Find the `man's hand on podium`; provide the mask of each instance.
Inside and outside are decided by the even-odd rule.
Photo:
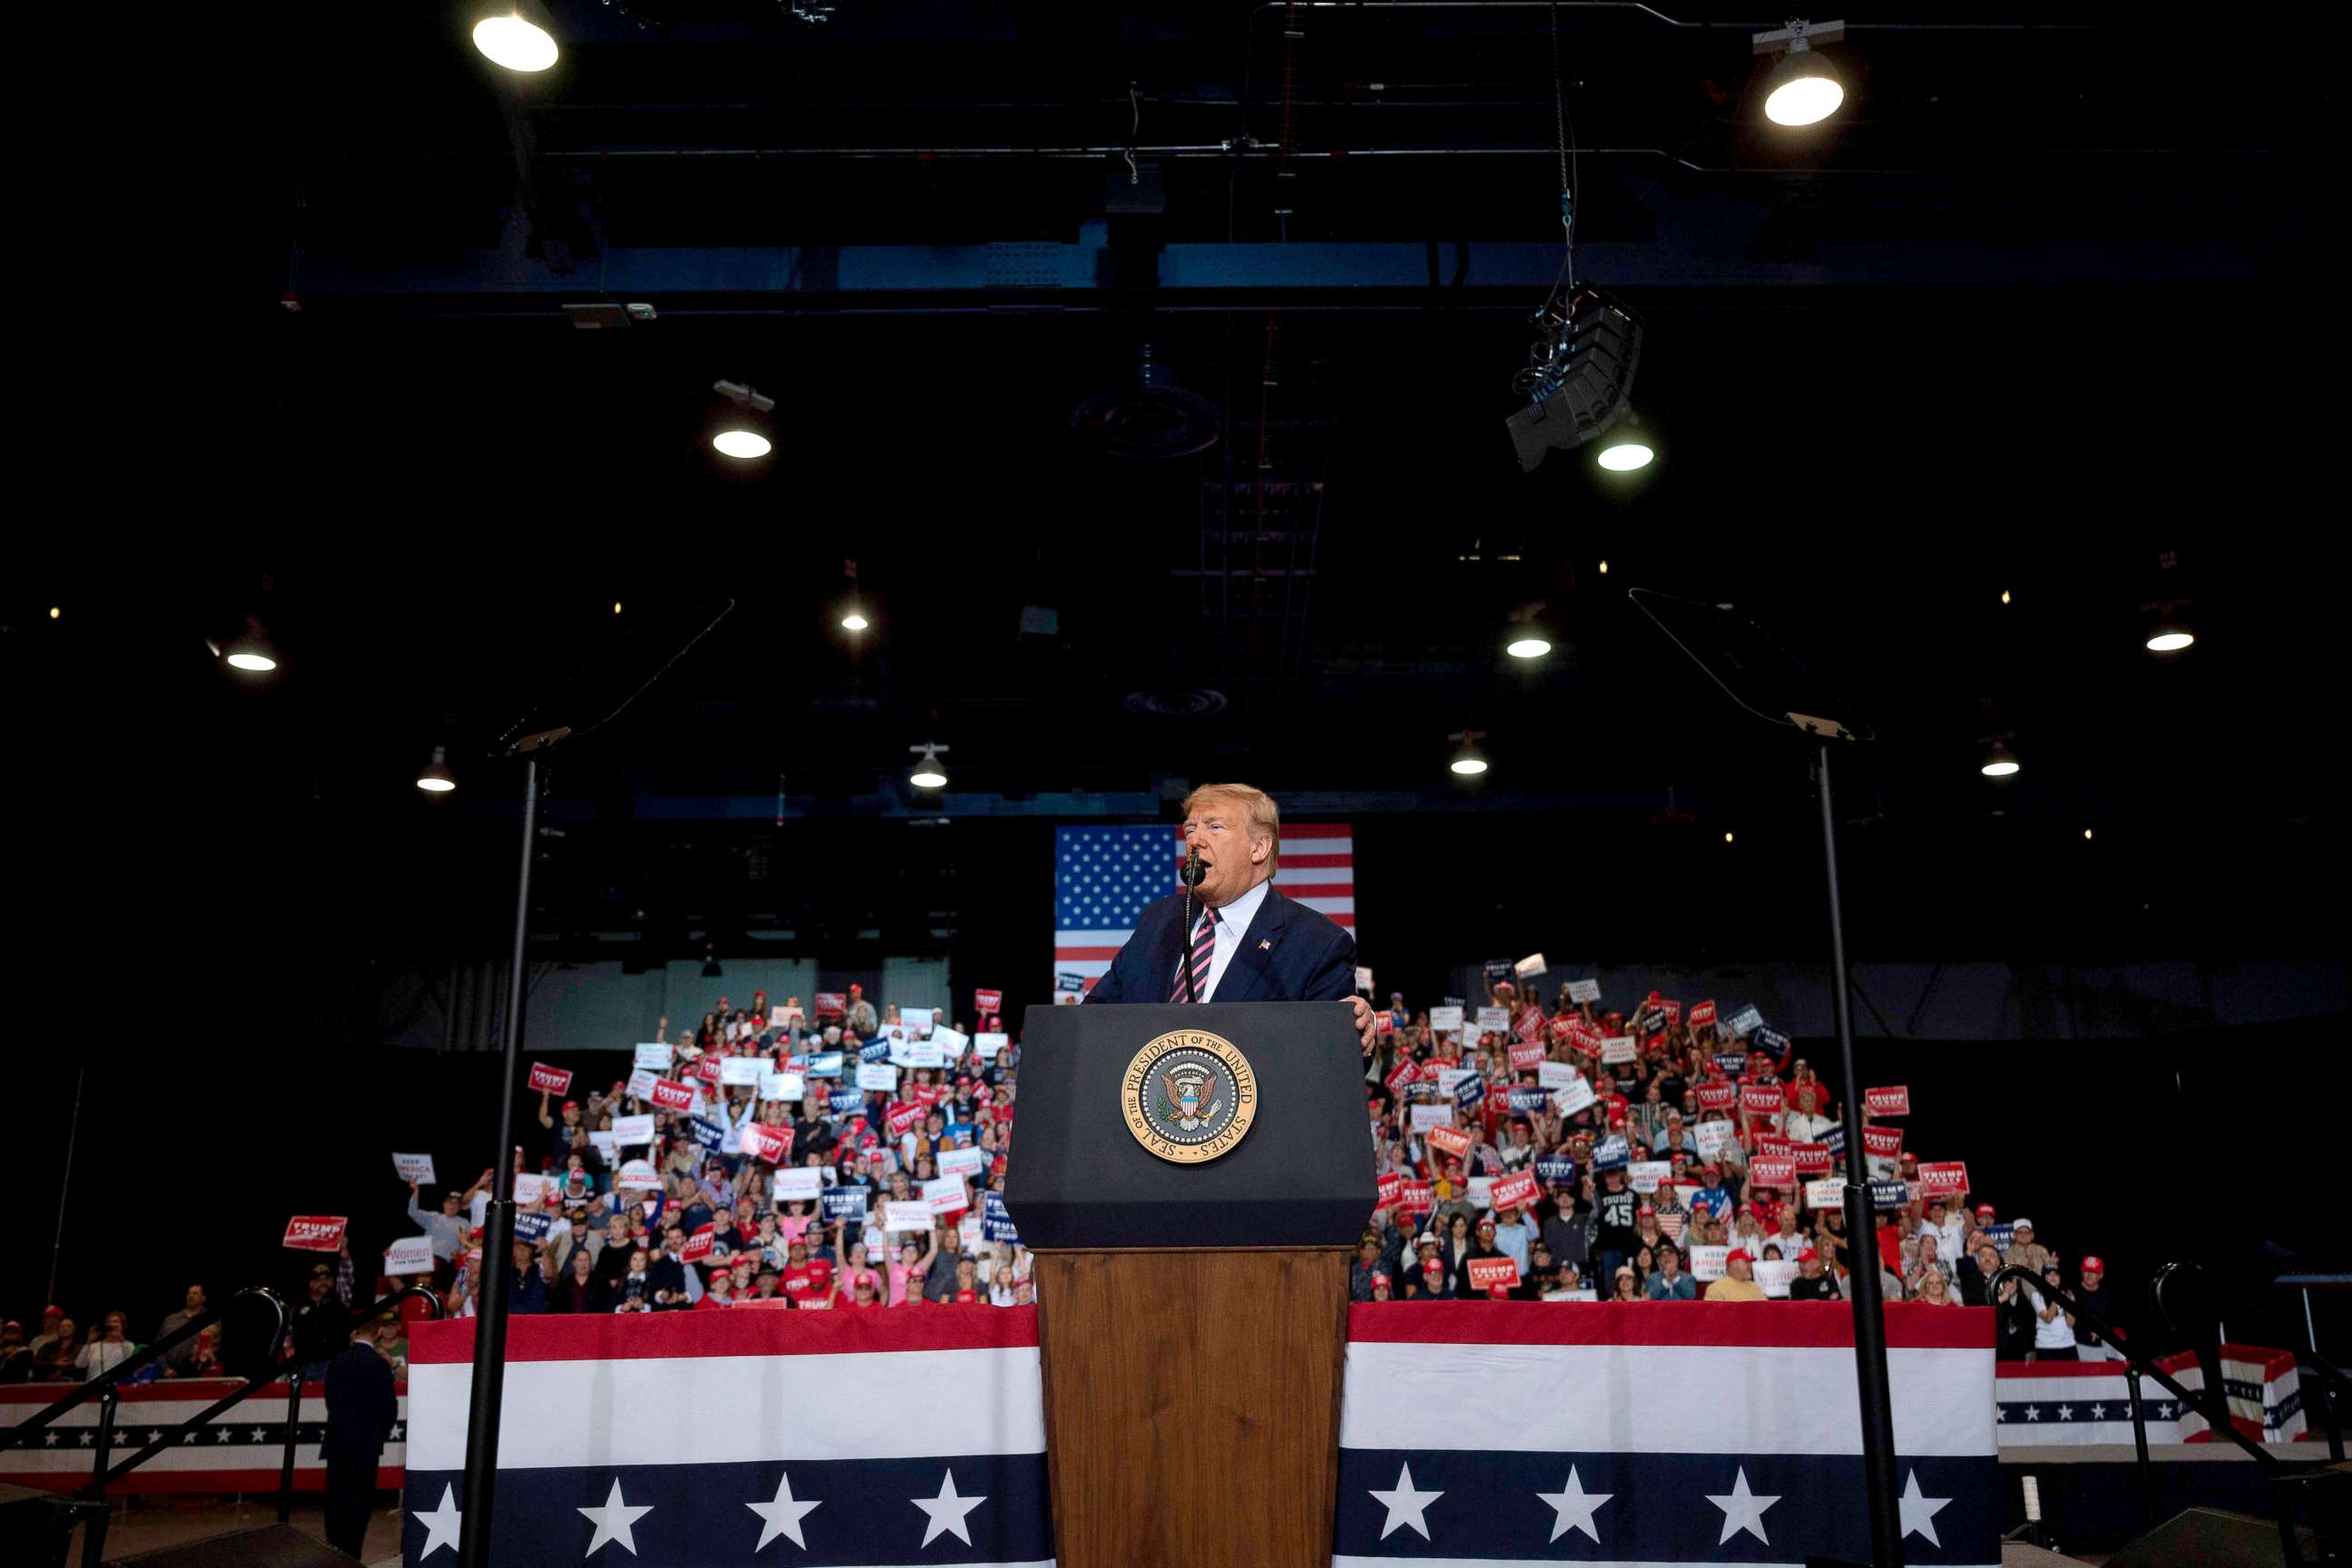
[[[1362,1053],[1367,1058],[1371,1055],[1376,1038],[1376,1014],[1366,998],[1360,994],[1351,997],[1354,1012],[1354,1022],[1360,1033]]]

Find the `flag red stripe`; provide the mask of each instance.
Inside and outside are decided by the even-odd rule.
[[[1352,854],[1296,854],[1285,853],[1281,858],[1282,868],[1286,871],[1299,869],[1351,869],[1353,858]]]
[[[1351,824],[1303,824],[1286,826],[1281,829],[1280,837],[1285,840],[1349,838],[1352,834]]]
[[[516,1320],[509,1325],[507,1358],[509,1362],[583,1361],[715,1356],[838,1353],[1027,1348],[1037,1343],[1034,1308],[950,1307],[938,1312],[814,1314],[756,1311],[529,1317]],[[471,1361],[475,1318],[415,1323],[411,1329],[411,1360],[417,1364],[448,1364]]]
[[[1287,896],[1295,899],[1339,898],[1350,896],[1354,890],[1351,882],[1281,884],[1281,890]]]
[[[1056,962],[1068,962],[1109,961],[1115,959],[1121,948],[1113,946],[1056,947],[1055,956]]]

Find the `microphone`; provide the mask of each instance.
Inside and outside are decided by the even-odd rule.
[[[1191,942],[1191,932],[1196,919],[1195,889],[1205,876],[1205,869],[1199,858],[1196,847],[1188,846],[1187,855],[1180,868],[1180,881],[1183,889],[1183,933],[1179,947]],[[1190,960],[1180,952],[1180,963],[1182,966],[1182,991],[1186,1002],[1198,1002]]]
[[[1180,880],[1186,889],[1197,888],[1205,878],[1205,868],[1201,862],[1195,850],[1188,849],[1188,854],[1180,870]]]

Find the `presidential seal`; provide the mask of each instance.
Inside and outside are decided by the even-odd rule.
[[[1153,1038],[1134,1056],[1121,1079],[1122,1108],[1131,1132],[1144,1148],[1161,1159],[1178,1163],[1201,1163],[1229,1152],[1249,1130],[1257,1106],[1255,1074],[1244,1055],[1225,1038],[1202,1031],[1179,1029]]]

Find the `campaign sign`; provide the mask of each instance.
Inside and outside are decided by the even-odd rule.
[[[898,1083],[898,1068],[887,1064],[861,1063],[857,1070],[856,1079],[857,1088],[863,1091],[895,1092]]]
[[[1688,1024],[1693,1030],[1714,1025],[1717,1019],[1717,1005],[1712,999],[1693,1005],[1688,1013]]]
[[[989,1151],[976,1147],[957,1147],[940,1151],[936,1164],[942,1175],[977,1177],[986,1170],[992,1157]]]
[[[740,1146],[746,1155],[775,1164],[789,1158],[794,1137],[793,1128],[753,1122],[746,1125],[741,1132]],[[776,1176],[780,1183],[786,1173],[779,1172]]]
[[[720,1060],[719,1082],[724,1087],[751,1087],[759,1085],[766,1064],[762,1058],[756,1057],[731,1057]]]
[[[890,1201],[884,1204],[884,1229],[888,1232],[927,1232],[932,1228],[934,1216],[928,1203],[921,1201]]]
[[[1632,1163],[1627,1167],[1631,1189],[1639,1194],[1654,1194],[1672,1174],[1671,1162],[1643,1161]]]
[[[295,1215],[290,1218],[282,1245],[285,1248],[331,1253],[339,1252],[347,1224],[347,1217],[341,1216]]]
[[[674,1062],[674,1047],[667,1042],[638,1043],[635,1047],[634,1066],[659,1072],[668,1070]]]
[[[985,1016],[1002,1012],[1003,994],[1001,989],[977,989],[974,994],[976,1014]]]
[[[871,1188],[863,1184],[845,1184],[822,1190],[819,1195],[821,1219],[826,1222],[844,1221],[854,1223],[862,1221],[871,1196]]]
[[[1832,1168],[1832,1154],[1825,1143],[1792,1143],[1789,1152],[1799,1175],[1819,1175],[1828,1173]]]
[[[554,1184],[551,1179],[536,1173],[521,1173],[514,1176],[512,1196],[516,1205],[528,1206],[542,1204]]]
[[[1744,1076],[1748,1060],[1744,1052],[1723,1052],[1714,1054],[1713,1062],[1718,1072],[1727,1079],[1738,1079]]]
[[[1400,1062],[1387,1076],[1384,1082],[1392,1093],[1399,1092],[1416,1080],[1419,1075],[1419,1066],[1410,1058]]]
[[[1466,1155],[1471,1142],[1467,1134],[1462,1131],[1444,1126],[1430,1128],[1424,1135],[1428,1144],[1451,1158],[1461,1158]]]
[[[393,1152],[397,1177],[425,1184],[432,1184],[436,1180],[432,1154],[426,1153],[409,1153]]]
[[[648,1114],[618,1117],[614,1120],[613,1135],[617,1146],[649,1145],[655,1139],[655,1116]]]
[[[385,1251],[383,1272],[389,1276],[429,1275],[434,1271],[435,1262],[429,1237],[419,1236],[397,1241]]]
[[[1628,1140],[1622,1134],[1612,1133],[1597,1146],[1593,1152],[1591,1162],[1595,1171],[1600,1172],[1626,1166],[1630,1163],[1631,1152]]]
[[[1748,1037],[1751,1048],[1759,1049],[1777,1058],[1787,1056],[1791,1043],[1788,1036],[1771,1028],[1759,1026]]]
[[[1426,1133],[1432,1130],[1450,1126],[1454,1108],[1444,1104],[1414,1104],[1408,1111],[1410,1131],[1418,1134]]]
[[[1734,1129],[1729,1121],[1711,1121],[1699,1124],[1693,1134],[1694,1145],[1702,1158],[1708,1161],[1714,1161],[1731,1140]]]
[[[1615,1037],[1603,1039],[1599,1058],[1605,1064],[1614,1065],[1634,1062],[1638,1055],[1636,1044],[1633,1037]]]
[[[1518,1041],[1539,1041],[1543,1035],[1546,1021],[1539,1008],[1530,1005],[1522,1012],[1514,1032]]]
[[[1911,1112],[1907,1086],[1865,1089],[1864,1110],[1874,1116],[1906,1116]]]
[[[846,1001],[845,993],[827,993],[820,992],[814,994],[813,1004],[816,1016],[839,1017],[845,1014]]]
[[[1707,1282],[1727,1277],[1727,1258],[1730,1248],[1727,1244],[1694,1246],[1688,1249],[1689,1270],[1695,1279],[1702,1282]]]
[[[1869,1184],[1874,1208],[1884,1211],[1902,1208],[1911,1201],[1910,1184],[1905,1181],[1890,1179],[1872,1179]]]
[[[1761,1259],[1754,1264],[1753,1276],[1755,1280],[1769,1298],[1785,1299],[1789,1294],[1790,1282],[1796,1276],[1799,1266],[1795,1261],[1784,1259]]]
[[[647,1097],[657,1108],[673,1111],[681,1111],[689,1109],[695,1101],[695,1091],[686,1084],[667,1079],[656,1079]]]
[[[1755,1141],[1754,1152],[1760,1156],[1776,1157],[1792,1157],[1793,1142],[1784,1136],[1759,1132]]]
[[[1538,1184],[1534,1173],[1523,1172],[1496,1179],[1490,1187],[1489,1195],[1495,1208],[1498,1210],[1533,1204],[1538,1196]]]
[[[1693,1101],[1700,1110],[1727,1110],[1736,1103],[1738,1097],[1738,1087],[1729,1082],[1703,1082],[1694,1086],[1692,1091]]]
[[[1017,1244],[1019,1240],[1017,1229],[1011,1218],[1003,1202],[1003,1194],[992,1191],[982,1193],[982,1222],[983,1239],[992,1242]]]
[[[1561,1014],[1555,1016],[1549,1020],[1549,1034],[1553,1040],[1567,1040],[1574,1037],[1579,1020],[1574,1015]]]
[[[1464,1007],[1458,1006],[1436,1006],[1430,1010],[1430,1027],[1433,1032],[1459,1034],[1464,1024]]]
[[[1058,1001],[1060,996],[1082,994],[1087,987],[1085,975],[1057,971],[1055,984]]]
[[[775,1172],[772,1185],[772,1197],[775,1202],[820,1202],[823,1194],[822,1173],[814,1167],[782,1167]]]
[[[1580,1077],[1573,1079],[1566,1087],[1551,1090],[1552,1100],[1559,1114],[1566,1116],[1573,1115],[1595,1103],[1595,1091],[1591,1081]]]
[[[1510,1088],[1507,1091],[1507,1110],[1510,1114],[1538,1115],[1544,1110],[1550,1097],[1547,1091],[1538,1086],[1520,1086]]]
[[[1781,1156],[1766,1157],[1759,1155],[1749,1163],[1749,1180],[1754,1186],[1784,1189],[1794,1186],[1796,1179],[1795,1163],[1791,1158]]]
[[[1516,976],[1522,980],[1547,973],[1548,968],[1544,955],[1538,952],[1517,961],[1513,967]]]
[[[709,1258],[715,1247],[715,1224],[706,1224],[697,1229],[687,1237],[680,1253],[681,1259],[688,1264],[702,1262]]]
[[[1427,1181],[1410,1181],[1402,1184],[1400,1197],[1401,1206],[1409,1211],[1426,1214],[1434,1208],[1433,1183]]]
[[[571,1071],[534,1062],[530,1068],[528,1081],[530,1089],[562,1095],[568,1092],[572,1076]]]
[[[1504,960],[1487,961],[1483,966],[1482,974],[1484,980],[1489,984],[1510,980],[1513,971],[1513,961]]]
[[[937,1044],[949,1062],[957,1061],[971,1043],[971,1037],[962,1032],[942,1026],[934,1027],[930,1037],[933,1043]]]
[[[710,1055],[705,1055],[695,1063],[690,1075],[709,1083],[717,1084],[719,1080],[722,1058]]]
[[[923,1201],[934,1215],[948,1215],[963,1211],[969,1206],[964,1182],[950,1175],[923,1181],[919,1185]]]
[[[885,1038],[877,1038],[862,1046],[859,1050],[859,1060],[863,1063],[880,1063],[887,1058],[891,1047],[890,1041]]]
[[[1577,1178],[1576,1166],[1572,1160],[1557,1157],[1546,1157],[1535,1161],[1534,1172],[1538,1181],[1548,1186],[1570,1186],[1575,1184]]]
[[[1453,1091],[1455,1103],[1465,1111],[1473,1109],[1486,1095],[1486,1086],[1483,1076],[1475,1072],[1465,1075],[1454,1085]]]
[[[1980,1226],[1973,1235],[1980,1243],[1989,1242],[2003,1254],[2014,1242],[2014,1226],[2012,1222],[2002,1222]]]
[[[1750,1114],[1775,1114],[1786,1107],[1783,1093],[1778,1086],[1770,1084],[1745,1084],[1740,1090],[1740,1108]]]
[[[906,1028],[910,1038],[919,1040],[927,1037],[933,1029],[937,1010],[926,1007],[900,1007],[898,1023]]]
[[[1732,1016],[1725,1025],[1734,1035],[1744,1037],[1762,1025],[1763,1021],[1759,1010],[1751,1005]]]
[[[865,1095],[856,1089],[845,1089],[833,1092],[827,1096],[827,1114],[835,1117],[855,1114],[864,1106]]]
[[[1965,1163],[1922,1163],[1918,1168],[1919,1185],[1923,1196],[1956,1197],[1964,1194],[1969,1190]]]
[[[1832,1179],[1820,1179],[1807,1182],[1804,1186],[1804,1203],[1808,1208],[1818,1211],[1843,1211],[1844,1183]]]
[[[614,1131],[606,1130],[594,1130],[587,1133],[591,1143],[604,1158],[608,1166],[618,1164],[618,1142]]]
[[[553,1223],[553,1215],[544,1212],[520,1213],[515,1215],[513,1233],[516,1240],[535,1244],[544,1240],[551,1232]]]
[[[1582,1079],[1572,1063],[1543,1061],[1537,1066],[1538,1083],[1543,1089],[1557,1090],[1570,1088]]]
[[[698,1116],[690,1118],[690,1125],[694,1140],[707,1150],[716,1151],[720,1148],[726,1135],[726,1128],[720,1121]]]
[[[973,1047],[978,1057],[983,1061],[992,1060],[1007,1047],[1010,1035],[1001,1031],[984,1031],[973,1035]]]
[[[794,1073],[768,1071],[762,1073],[759,1080],[761,1100],[770,1101],[791,1101],[802,1099],[806,1092],[805,1082],[802,1076]]]
[[[1511,1046],[1507,1058],[1509,1068],[1517,1071],[1538,1070],[1546,1058],[1544,1046],[1538,1041],[1529,1041]]]
[[[935,1038],[924,1038],[908,1041],[904,1065],[911,1068],[938,1068],[946,1065],[946,1054],[940,1041]]]
[[[1601,998],[1601,987],[1597,979],[1580,979],[1570,981],[1568,984],[1568,993],[1571,1001],[1580,1004],[1597,1003]]]
[[[885,1115],[885,1128],[893,1138],[902,1136],[922,1120],[923,1110],[919,1105],[904,1104],[892,1106]]]
[[[1822,1147],[1828,1150],[1832,1158],[1842,1157],[1845,1152],[1845,1131],[1843,1124],[1834,1124],[1823,1133],[1821,1142]]]
[[[1376,1182],[1376,1206],[1384,1208],[1395,1206],[1400,1200],[1403,1180],[1402,1173],[1392,1172],[1380,1174]]]
[[[1468,1178],[1466,1185],[1466,1195],[1473,1207],[1482,1212],[1489,1210],[1493,1207],[1490,1194],[1495,1179],[1485,1175]]]
[[[1504,1006],[1480,1006],[1475,1012],[1475,1021],[1478,1029],[1483,1032],[1490,1031],[1499,1033],[1507,1031],[1510,1026],[1509,1010]]]
[[[1894,1159],[1900,1154],[1904,1133],[1901,1128],[1865,1127],[1861,1131],[1865,1152],[1869,1156],[1885,1159]]]
[[[841,1078],[844,1073],[843,1052],[835,1051],[812,1054],[807,1058],[803,1069],[806,1076],[815,1078]]]
[[[1470,1284],[1475,1288],[1486,1289],[1506,1289],[1517,1286],[1521,1281],[1516,1259],[1508,1257],[1496,1258],[1471,1258],[1466,1260],[1465,1268]]]
[[[657,1189],[661,1184],[660,1178],[648,1160],[635,1159],[624,1163],[615,1177],[614,1185],[616,1189]]]

